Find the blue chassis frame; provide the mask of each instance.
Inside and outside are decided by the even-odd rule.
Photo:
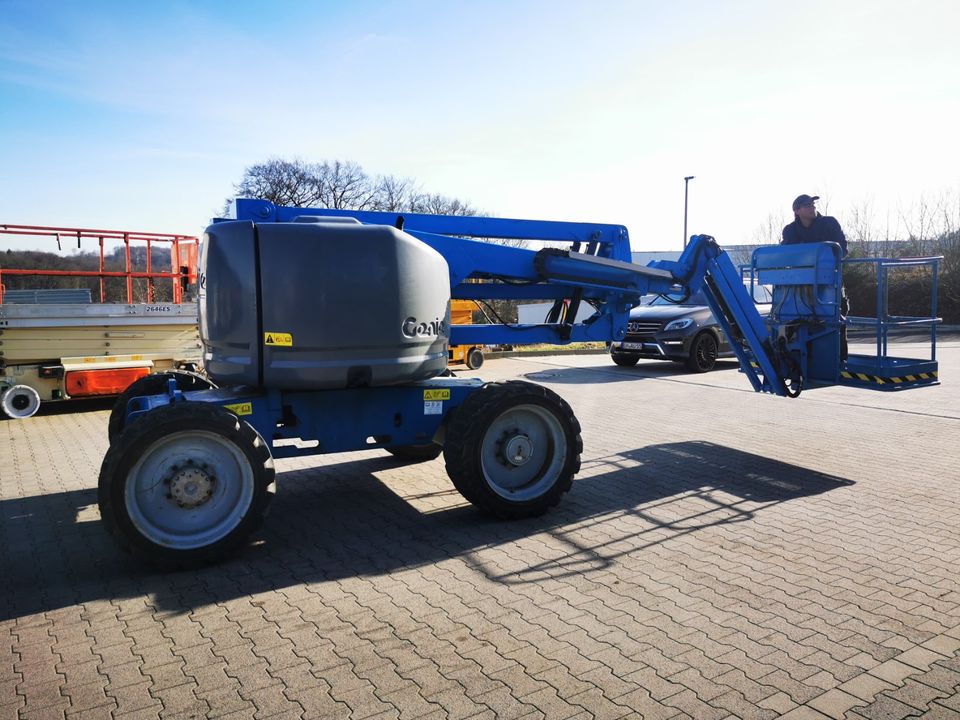
[[[441,377],[421,382],[389,387],[287,392],[289,391],[231,388],[186,392],[178,391],[174,380],[169,381],[167,394],[132,398],[128,404],[127,424],[157,408],[187,402],[207,402],[226,407],[252,426],[264,440],[273,457],[279,458],[367,449],[427,445],[441,439],[439,434],[448,415],[484,384],[480,379]]]

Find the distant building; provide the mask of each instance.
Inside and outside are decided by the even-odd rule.
[[[675,261],[679,259],[681,251],[642,251],[640,252],[632,252],[632,263],[647,266],[652,260],[662,260]]]

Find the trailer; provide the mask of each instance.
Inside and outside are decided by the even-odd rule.
[[[451,377],[446,370],[449,343],[475,345],[622,341],[630,310],[647,293],[679,297],[702,289],[754,391],[784,397],[831,385],[898,391],[937,384],[935,292],[929,318],[889,318],[884,301],[875,323],[879,339],[891,323],[911,322],[931,329],[931,352],[923,357],[892,357],[878,338],[876,355],[841,356],[841,333],[848,320],[841,314],[842,262],[838,245],[827,243],[760,248],[754,254],[749,277],[775,287],[771,312],[763,316],[733,263],[711,236],[695,235],[678,261],[633,265],[626,227],[616,225],[277,207],[266,201],[239,199],[230,216],[206,228],[200,262],[200,319],[206,371],[219,388],[185,390],[179,377],[160,375],[139,379],[116,404],[110,427],[111,444],[101,467],[97,497],[104,525],[123,549],[160,565],[185,566],[215,561],[239,547],[261,522],[276,488],[273,458],[380,448],[412,463],[442,457],[454,487],[480,511],[502,519],[537,516],[559,503],[580,467],[581,427],[571,407],[552,390],[529,382],[486,383],[479,379]],[[500,299],[547,300],[554,304],[544,323],[524,325],[450,325],[450,298],[465,300]],[[539,250],[500,246],[479,239],[520,239],[549,245]],[[930,266],[935,279],[940,258],[910,260]],[[582,322],[578,311],[587,305],[594,311]]]
[[[83,242],[96,243],[99,252],[96,269],[31,268],[0,266],[0,411],[12,420],[31,417],[43,403],[118,394],[136,380],[157,371],[181,368],[197,369],[201,357],[196,300],[188,291],[196,281],[198,239],[192,236],[40,226],[0,225],[0,236],[55,240],[59,249],[67,239],[83,250]],[[53,278],[74,288],[15,288],[14,285],[41,284]],[[112,267],[106,250],[112,245],[122,249],[120,267]],[[154,268],[155,248],[170,256],[168,267]],[[140,247],[143,269],[134,261]]]

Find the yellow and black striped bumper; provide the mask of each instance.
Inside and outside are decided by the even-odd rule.
[[[859,381],[872,384],[881,385],[905,385],[926,383],[938,381],[938,372],[936,371],[906,375],[898,376],[884,377],[870,374],[841,371],[841,378],[850,381]]]

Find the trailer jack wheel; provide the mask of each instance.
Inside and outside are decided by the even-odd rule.
[[[17,385],[9,388],[0,393],[0,408],[10,419],[25,419],[34,415],[40,407],[41,401],[38,393],[34,388],[24,385]]]
[[[579,423],[568,404],[547,388],[526,382],[512,381],[503,383],[490,383],[474,393],[455,412],[447,429],[444,451],[447,472],[459,492],[469,501],[488,514],[507,519],[537,516],[558,503],[571,486],[573,477],[579,469],[582,446]]]
[[[133,422],[109,448],[100,472],[98,498],[103,523],[122,549],[161,566],[190,567],[216,561],[239,546],[260,525],[271,498],[275,473],[270,453],[255,429],[219,405],[201,403],[185,403],[157,408]]]

